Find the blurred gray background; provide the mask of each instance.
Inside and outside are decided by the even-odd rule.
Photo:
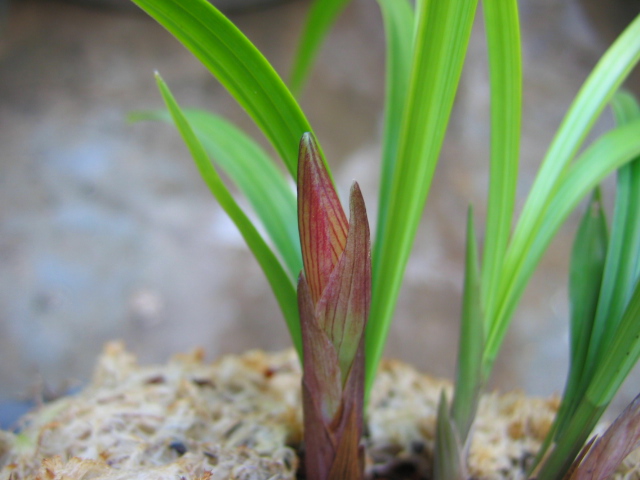
[[[162,74],[183,106],[211,109],[256,133],[249,119],[204,68],[161,27],[122,0],[64,2],[25,0],[8,5],[0,42],[0,403],[63,391],[86,380],[105,341],[120,339],[144,362],[163,362],[173,353],[204,346],[208,358],[253,348],[280,349],[290,345],[286,329],[264,278],[235,229],[205,188],[176,132],[162,124],[127,124],[128,111],[161,107],[153,76],[154,69]],[[386,352],[428,372],[452,378],[455,365],[466,206],[474,204],[479,225],[484,214],[488,148],[488,89],[482,19],[476,25],[446,145],[408,269]],[[334,169],[337,184],[346,191],[353,179],[359,180],[374,219],[384,81],[384,40],[380,14],[374,0],[354,0],[327,40],[302,101]],[[581,83],[613,37],[637,11],[637,3],[625,1],[525,0],[520,2],[523,26],[525,98],[519,202],[523,201],[545,149]],[[535,395],[561,391],[567,364],[567,260],[576,221],[574,217],[551,247],[524,298],[495,369],[492,385],[501,389],[521,388]],[[244,2],[232,0],[230,16],[282,74],[286,75],[309,1],[295,0],[243,10]],[[640,389],[637,375],[628,383],[619,403],[628,402]],[[598,129],[612,124],[608,112]],[[640,92],[637,75],[629,85]]]

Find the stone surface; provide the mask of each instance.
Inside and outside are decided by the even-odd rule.
[[[250,121],[209,74],[174,39],[143,14],[64,3],[26,0],[13,3],[0,43],[0,393],[2,400],[54,394],[87,379],[96,355],[105,341],[121,337],[143,362],[165,359],[170,353],[201,345],[210,357],[257,347],[274,350],[290,343],[281,316],[262,275],[235,230],[206,190],[176,132],[158,124],[126,124],[127,112],[158,107],[162,104],[152,76],[155,69],[162,74],[182,105],[211,109],[255,133]],[[386,352],[433,374],[453,377],[462,272],[465,209],[472,202],[481,221],[487,177],[488,93],[481,19],[475,29],[451,127],[407,274]],[[334,169],[338,185],[345,190],[357,178],[374,218],[383,91],[384,44],[381,20],[375,2],[354,0],[328,39],[302,101]],[[567,107],[604,47],[575,0],[521,1],[524,46],[525,104],[519,201],[521,205],[542,156]],[[560,391],[566,370],[567,332],[566,280],[567,260],[575,223],[573,218],[551,247],[528,290],[496,367],[493,384],[505,389],[519,386],[536,395]],[[270,8],[232,15],[233,19],[264,52],[278,71],[286,73],[309,1],[293,1]],[[620,402],[629,401],[637,391],[637,378]],[[607,113],[600,130],[612,122]]]

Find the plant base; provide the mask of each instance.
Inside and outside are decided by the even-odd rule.
[[[65,397],[48,404],[24,418],[20,435],[0,430],[0,480],[47,479],[196,479],[289,480],[304,475],[298,470],[302,427],[299,389],[300,369],[294,351],[270,354],[255,350],[239,356],[226,356],[212,364],[204,364],[202,351],[175,357],[164,366],[140,366],[120,343],[106,345],[97,366],[92,383],[77,395]],[[366,428],[367,474],[369,478],[406,479],[429,479],[437,402],[441,389],[451,390],[451,383],[420,374],[411,367],[396,361],[385,361],[382,366],[372,396]],[[504,395],[490,394],[482,399],[470,453],[470,469],[474,479],[526,479],[525,473],[551,423],[559,400],[528,398],[518,392]],[[618,479],[640,479],[640,452],[636,451],[627,461]]]

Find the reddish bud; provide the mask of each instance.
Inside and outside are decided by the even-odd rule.
[[[304,360],[303,393],[307,477],[311,480],[362,479],[363,461],[361,448],[364,370],[364,332],[369,312],[371,285],[370,237],[365,205],[358,185],[352,187],[350,197],[350,218],[348,222],[313,138],[308,132],[301,139],[298,172],[298,213],[304,268],[299,280],[298,297],[302,331]]]

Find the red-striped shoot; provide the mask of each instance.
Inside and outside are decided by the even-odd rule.
[[[361,445],[364,385],[364,334],[369,312],[371,293],[370,235],[365,205],[357,183],[353,184],[350,194],[350,217],[348,222],[312,134],[306,132],[300,142],[298,173],[298,217],[304,269],[299,278],[298,297],[303,343],[304,364],[302,386],[303,394],[305,458],[306,478],[310,480],[357,480],[363,477],[363,453]]]

